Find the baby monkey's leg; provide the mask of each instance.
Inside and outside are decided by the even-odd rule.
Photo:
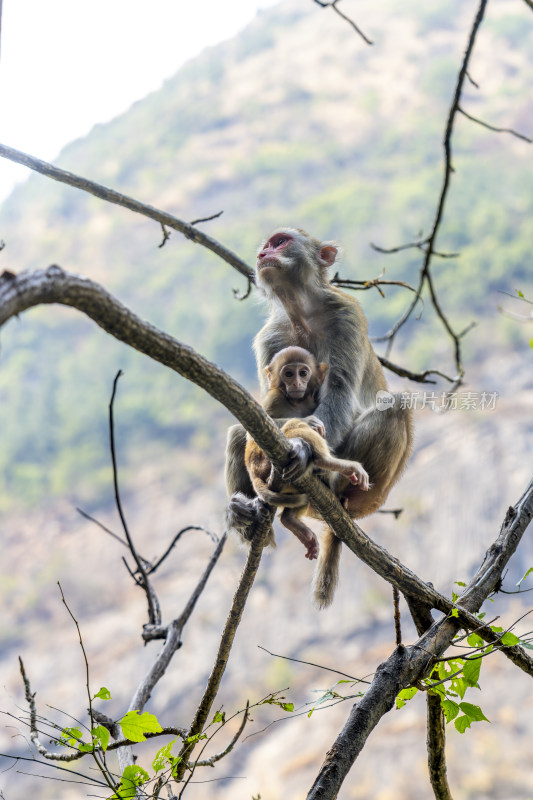
[[[280,522],[298,538],[303,543],[306,548],[306,552],[305,557],[310,560],[317,559],[319,550],[318,541],[314,533],[299,519],[297,510],[285,507],[280,517]],[[298,512],[302,513],[306,507],[302,507]]]

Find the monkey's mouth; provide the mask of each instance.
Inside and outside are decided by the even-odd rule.
[[[264,259],[258,260],[257,265],[257,270],[260,271],[263,269],[268,267],[273,268],[280,268],[280,265],[278,259],[274,257],[265,257]]]
[[[306,389],[302,390],[298,390],[287,392],[288,395],[290,399],[297,400],[303,399],[304,398]]]

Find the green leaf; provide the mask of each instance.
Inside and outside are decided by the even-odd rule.
[[[126,713],[120,722],[124,736],[131,741],[136,742],[146,741],[145,733],[159,733],[163,730],[157,719],[154,715],[147,712],[140,714],[138,710],[134,710]]]
[[[518,586],[516,587],[520,587],[522,583],[533,571],[533,567],[531,568],[529,568],[524,575],[516,585]],[[530,343],[533,342],[533,338]]]
[[[165,745],[157,752],[153,761],[152,766],[155,772],[165,768],[170,762],[171,756],[171,751],[173,746],[176,741],[176,737],[174,740]]]
[[[99,691],[94,695],[93,699],[97,699],[96,698],[104,700],[110,700],[111,698],[111,694],[109,690],[105,687],[101,687]]]
[[[91,732],[92,734],[94,744],[100,744],[105,753],[108,746],[110,735],[108,729],[101,725],[94,727]]]
[[[284,710],[288,712],[294,712],[294,704],[291,702],[283,702],[283,699],[277,699],[273,694],[272,696],[262,701],[259,705],[265,704],[269,704],[277,706]],[[317,702],[322,702],[322,698]]]
[[[501,643],[505,646],[512,646],[516,645],[520,643],[520,639],[514,634],[510,632],[506,632],[501,638]]]
[[[454,724],[456,728],[459,733],[464,733],[466,729],[470,727],[471,723],[471,719],[466,716],[462,716],[455,719]]]
[[[398,694],[396,698],[396,708],[399,709],[403,707],[407,701],[413,698],[418,691],[418,687],[408,687],[408,688],[401,690]]]
[[[479,657],[474,659],[466,659],[463,671],[463,678],[467,685],[471,687],[479,687],[478,682],[481,667],[482,659],[483,658]]]
[[[455,584],[461,587],[466,587],[466,583],[461,581],[455,581]]]
[[[120,785],[117,791],[109,800],[130,800],[135,797],[137,792],[136,787],[144,783],[149,780],[149,775],[143,768],[137,765],[130,765],[125,768],[122,777]]]
[[[458,704],[451,700],[447,699],[442,699],[441,704],[445,716],[447,724],[454,719],[458,715],[460,708]]]
[[[206,739],[208,738],[207,734],[203,733],[199,733],[194,735],[190,736],[185,739],[185,742],[191,744],[195,744],[202,740]]]
[[[83,738],[81,730],[76,728],[70,727],[66,727],[62,732],[59,744],[72,747],[78,750],[80,749],[80,745],[83,745]]]
[[[458,617],[458,609],[454,608],[453,608],[450,613],[450,616],[453,617]]]
[[[464,714],[468,716],[470,720],[477,721],[486,721],[491,722],[485,716],[479,706],[471,704],[467,702],[460,703],[460,707]]]
[[[527,649],[533,650],[533,644],[532,644],[529,642],[524,640],[520,640],[520,642],[521,646]]]
[[[525,297],[522,291],[520,290],[516,290],[517,292],[518,297],[523,298]]]
[[[529,343],[531,348],[533,348],[533,338],[532,338]]]
[[[458,695],[462,699],[468,687],[467,681],[462,678],[458,677],[452,680],[452,684],[453,688]]]
[[[226,719],[225,714],[225,712],[217,711],[214,716],[212,722],[212,724],[222,722],[220,723],[225,723]]]
[[[484,640],[480,636],[475,633],[471,633],[467,638],[467,641],[470,647],[474,648],[478,648],[484,646]]]

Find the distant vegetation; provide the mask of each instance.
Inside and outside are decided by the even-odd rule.
[[[371,250],[370,241],[388,248],[416,240],[432,223],[442,175],[442,136],[454,83],[458,52],[463,51],[471,10],[458,2],[452,17],[449,2],[427,5],[389,0],[371,20],[377,35],[370,50],[334,15],[325,16],[316,6],[288,3],[263,14],[237,39],[205,52],[154,93],[112,122],[66,148],[57,164],[189,220],[225,210],[223,216],[204,228],[253,264],[258,239],[277,223],[295,223],[326,239],[339,239],[346,255],[338,270],[344,277],[373,278],[386,268],[386,277],[415,282],[422,255],[415,249],[386,257]],[[228,421],[215,404],[175,375],[129,351],[69,310],[55,308],[29,312],[2,332],[0,391],[3,442],[0,451],[0,509],[59,493],[100,503],[109,479],[106,419],[111,380],[119,367],[126,373],[116,410],[127,464],[133,452],[163,454],[193,445],[199,452]],[[249,345],[263,313],[253,297],[240,303],[233,298],[232,288],[245,289],[243,278],[211,254],[174,233],[163,249],[157,249],[163,235],[154,223],[38,176],[32,176],[0,208],[0,236],[6,243],[0,267],[17,271],[55,264],[98,280],[135,311],[221,365],[251,389],[255,387],[255,367]],[[500,290],[530,289],[533,187],[530,177],[531,146],[510,136],[494,134],[461,118],[454,142],[456,174],[438,248],[461,256],[440,261],[434,271],[444,307],[459,330],[475,318],[481,323],[466,347],[470,356],[518,341],[522,332],[499,314]],[[529,99],[533,38],[521,15],[506,12],[500,2],[479,39],[491,42],[474,60],[480,89],[470,88],[467,109],[491,123],[533,135],[533,113]],[[446,341],[427,310],[423,321],[411,323],[404,336],[402,361],[424,368],[446,351]],[[384,301],[375,290],[361,296],[373,333],[383,333],[410,300],[405,289],[390,289]],[[290,83],[276,79],[279,62],[291,76]],[[312,38],[317,51],[309,64],[305,49]],[[396,38],[396,26],[406,23],[411,34]]]

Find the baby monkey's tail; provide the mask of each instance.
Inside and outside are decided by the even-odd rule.
[[[342,543],[328,527],[320,541],[319,554],[312,582],[313,598],[315,605],[320,609],[326,608],[331,604],[338,581],[340,554]]]

